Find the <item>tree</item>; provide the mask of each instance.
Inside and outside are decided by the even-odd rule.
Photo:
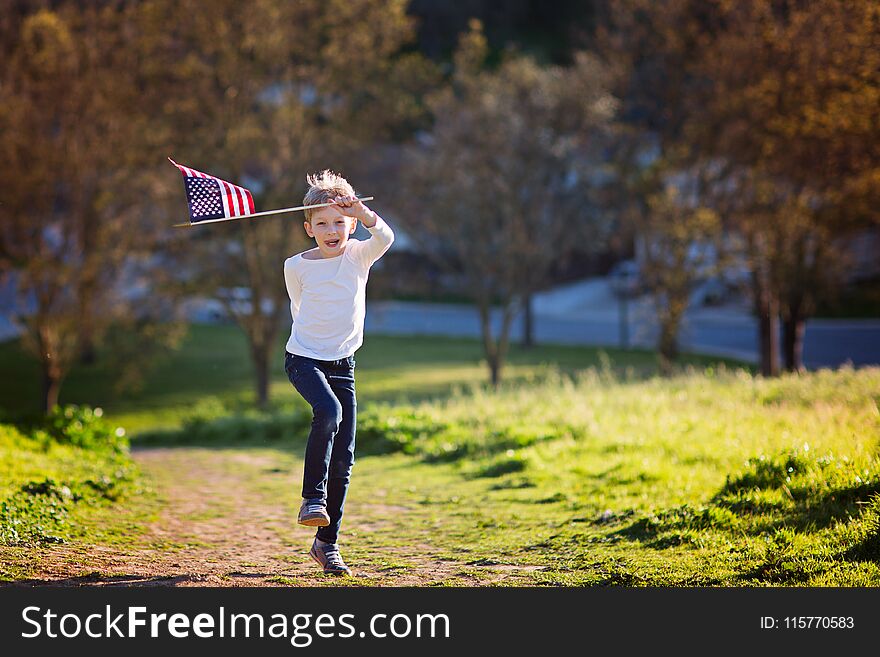
[[[137,31],[128,7],[112,4],[55,3],[57,10],[43,9],[44,3],[24,3],[6,15],[2,26],[5,52],[0,65],[0,178],[5,193],[0,209],[0,271],[14,278],[20,301],[23,345],[38,358],[42,372],[42,406],[48,411],[57,403],[61,384],[72,363],[83,350],[89,351],[115,326],[137,324],[154,330],[141,332],[141,337],[173,340],[178,334],[157,297],[133,299],[125,288],[140,271],[158,238],[157,213],[140,204],[154,182],[150,171],[141,169],[149,148],[143,136],[150,135],[151,95],[143,93],[144,70],[135,50],[127,43]],[[127,374],[137,370],[138,360],[130,361]]]
[[[172,86],[176,91],[166,103],[166,114],[171,118],[176,156],[194,167],[253,188],[256,203],[266,210],[265,201],[275,201],[286,191],[300,191],[301,180],[290,180],[290,171],[302,170],[308,158],[315,155],[320,133],[311,131],[315,112],[299,98],[300,69],[312,43],[304,23],[311,9],[303,5],[260,1],[247,3],[219,2],[209,13],[199,9],[197,3],[157,1],[143,4],[140,16],[158,38],[148,44],[148,57],[174,72]],[[295,247],[297,231],[290,226],[293,216],[249,220],[194,228],[179,237],[187,246],[179,251],[181,271],[186,271],[187,290],[219,299],[246,337],[255,374],[255,398],[260,407],[267,405],[270,361],[287,307],[280,266]],[[228,293],[238,288],[248,289],[248,300],[235,299]],[[292,206],[289,194],[282,201]]]
[[[762,196],[774,200],[768,222],[746,224],[746,230],[756,229],[755,269],[773,271],[767,280],[771,287],[761,292],[778,302],[783,324],[783,353],[786,370],[801,370],[804,326],[819,299],[837,286],[846,259],[835,239],[878,220],[876,180],[880,180],[880,155],[876,148],[880,134],[875,112],[880,98],[880,55],[877,48],[880,31],[880,8],[873,2],[863,0],[846,3],[823,0],[816,2],[717,1],[716,11],[723,29],[707,42],[698,72],[711,82],[697,100],[705,114],[702,120],[694,123],[692,134],[710,150],[738,166],[753,169],[754,177],[773,184],[774,190]],[[771,258],[766,264],[757,258]]]
[[[414,100],[431,73],[418,55],[399,53],[413,34],[403,1],[358,0],[354,2],[282,3],[266,0],[245,3],[223,0],[209,12],[193,9],[195,3],[155,0],[145,5],[144,15],[166,26],[166,33],[151,46],[150,57],[175,72],[179,93],[169,100],[167,112],[189,132],[178,131],[177,152],[187,152],[187,164],[253,188],[258,209],[295,205],[304,195],[306,173],[325,168],[342,170],[369,145],[417,125],[422,110]],[[199,227],[188,232],[184,266],[191,272],[191,290],[225,300],[227,312],[246,335],[255,373],[255,398],[260,407],[267,405],[270,361],[281,328],[289,323],[289,306],[281,270],[284,259],[308,245],[300,214]],[[223,293],[238,286],[248,289],[248,303],[237,303]]]
[[[708,196],[704,189],[706,184],[704,171],[691,171],[686,179],[677,182],[655,181],[656,190],[648,194],[645,210],[636,216],[637,231],[644,245],[641,266],[641,277],[653,297],[660,329],[657,343],[661,372],[670,373],[679,354],[678,341],[679,330],[696,284],[716,274],[723,265],[720,218],[713,209],[702,204]]]
[[[868,0],[845,3],[833,1],[763,0],[698,2],[687,0],[611,2],[599,39],[606,57],[619,63],[623,119],[657,137],[661,156],[675,169],[684,170],[700,162],[722,162],[729,175],[728,188],[740,197],[732,212],[721,215],[727,229],[742,234],[748,246],[764,373],[776,373],[777,316],[783,317],[786,367],[799,370],[804,323],[821,292],[833,289],[843,260],[834,239],[876,220],[878,165],[876,108],[880,93],[880,63],[877,45],[880,23],[877,4]]]
[[[710,157],[704,157],[698,144],[683,137],[692,118],[691,100],[703,82],[693,71],[701,56],[700,38],[717,30],[712,13],[704,10],[704,4],[690,0],[611,0],[601,11],[596,36],[597,50],[613,72],[613,90],[622,99],[613,157],[620,184],[615,204],[625,218],[620,227],[619,236],[640,243],[641,275],[653,295],[660,329],[658,341],[661,369],[668,371],[678,352],[678,332],[696,281],[717,271],[722,253],[722,228],[726,219],[727,191],[724,167]]]
[[[485,70],[486,44],[479,23],[474,20],[455,53],[455,69],[451,84],[430,99],[434,122],[428,147],[413,147],[403,186],[410,202],[406,213],[411,234],[438,264],[463,276],[479,310],[484,349],[493,386],[499,385],[508,348],[510,324],[518,305],[545,282],[555,262],[567,257],[573,247],[588,243],[598,247],[603,235],[591,202],[591,149],[598,149],[616,105],[606,90],[605,72],[593,58],[580,54],[571,68],[539,67],[531,58],[509,53],[495,71]],[[496,334],[490,313],[494,304],[500,304],[501,321]]]

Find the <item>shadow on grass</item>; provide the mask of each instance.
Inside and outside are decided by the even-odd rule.
[[[644,544],[658,550],[686,544],[700,545],[726,534],[728,542],[737,537],[760,538],[763,549],[756,554],[760,563],[735,576],[739,581],[797,585],[806,583],[828,572],[841,562],[880,561],[880,465],[873,461],[868,465],[830,456],[818,457],[804,453],[789,452],[770,457],[761,456],[750,461],[744,471],[732,478],[703,506],[684,505],[659,511],[639,518],[609,535]]]
[[[287,450],[303,450],[306,444],[311,424],[311,412],[297,411],[292,413],[236,414],[213,418],[188,419],[180,429],[159,429],[140,432],[130,441],[133,450],[157,448],[193,447],[215,449],[273,448]],[[387,445],[378,438],[372,440],[367,433],[357,438],[359,455],[374,455],[388,453]]]
[[[185,421],[182,427],[174,429],[159,429],[140,432],[131,440],[132,448],[165,447],[189,447],[240,448],[269,446],[274,447],[298,447],[304,445],[308,432],[310,417],[301,412],[288,413],[250,414],[236,414],[210,418],[191,418]]]
[[[880,563],[880,495],[875,495],[865,506],[865,510],[861,517],[860,535],[854,543],[844,554],[845,558],[852,561],[867,561]]]
[[[861,561],[880,562],[880,531],[875,531],[867,536],[844,553],[846,559],[852,561]]]
[[[711,500],[711,505],[726,509],[744,519],[751,520],[751,534],[761,534],[785,527],[800,532],[812,532],[830,527],[861,515],[867,502],[880,493],[880,467],[875,462],[867,468],[860,468],[847,459],[840,460],[830,455],[819,457],[806,452],[791,451],[768,457],[762,456],[748,460],[746,469],[734,478],[729,477],[725,485]]]
[[[655,549],[664,549],[694,542],[697,533],[710,529],[730,528],[731,520],[711,507],[704,506],[696,507],[686,504],[681,506],[665,510],[639,518],[630,524],[609,534],[612,537],[635,541]],[[594,520],[594,524],[603,524],[603,517]]]
[[[829,570],[823,567],[804,568],[802,563],[786,558],[774,558],[753,569],[737,575],[736,579],[745,583],[752,582],[757,582],[787,585],[805,585],[814,577]]]

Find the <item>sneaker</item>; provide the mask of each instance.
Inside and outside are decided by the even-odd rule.
[[[339,551],[338,545],[334,543],[326,543],[316,538],[313,543],[308,555],[322,567],[325,574],[342,575],[351,575],[351,570],[343,561]]]
[[[319,499],[304,499],[298,514],[298,523],[308,526],[324,527],[330,525],[330,519],[323,501]]]

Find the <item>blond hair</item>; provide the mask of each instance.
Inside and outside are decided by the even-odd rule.
[[[309,174],[306,178],[309,188],[303,200],[303,205],[313,205],[331,202],[337,196],[356,196],[353,187],[343,176],[328,169],[326,169],[319,173]],[[305,220],[311,223],[311,217],[316,210],[304,209]]]

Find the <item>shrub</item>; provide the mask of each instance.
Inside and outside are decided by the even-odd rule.
[[[129,446],[125,431],[122,427],[114,427],[103,418],[102,408],[93,409],[88,406],[68,405],[63,407],[55,407],[45,420],[41,429],[57,442],[94,450],[108,449],[119,452],[127,450]]]
[[[365,453],[380,454],[401,451],[410,455],[419,451],[418,444],[428,441],[449,428],[447,423],[437,421],[431,416],[417,409],[392,411],[389,407],[373,407],[358,416],[357,439],[358,450]]]
[[[67,406],[32,424],[29,429],[0,424],[0,453],[3,459],[1,471],[4,478],[0,506],[0,545],[42,544],[63,542],[72,530],[71,512],[76,506],[112,503],[124,496],[137,476],[137,469],[128,456],[128,443],[123,430],[114,428],[103,419],[101,410],[87,407]]]

